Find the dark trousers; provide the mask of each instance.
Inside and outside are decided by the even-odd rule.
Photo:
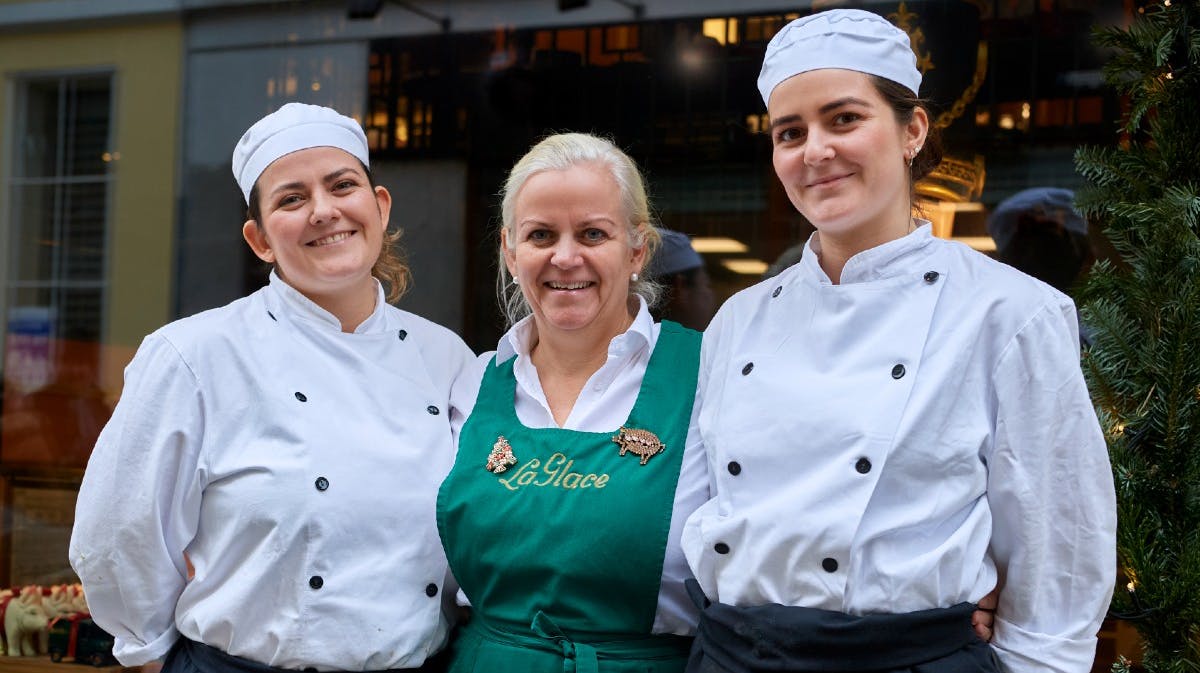
[[[702,611],[686,673],[760,673],[775,672],[808,673],[836,672],[843,673],[998,673],[1002,670],[990,646],[975,635],[970,619],[977,605],[971,603],[910,613],[855,616],[832,611],[773,604],[743,608],[707,601],[695,580],[688,580],[688,590]]]
[[[297,673],[293,670],[278,668],[234,656],[216,648],[181,637],[171,649],[165,660],[161,673]],[[389,671],[364,671],[359,673],[440,673],[445,670],[444,657],[440,655],[427,660],[419,669],[393,669]],[[316,671],[316,668],[299,670]]]

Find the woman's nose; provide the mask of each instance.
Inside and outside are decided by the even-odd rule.
[[[335,219],[339,216],[339,212],[336,201],[332,194],[325,193],[323,190],[318,190],[310,196],[310,202],[312,207],[310,217],[310,224],[315,225],[324,224]]]
[[[804,160],[807,165],[815,165],[823,161],[830,159],[834,156],[833,146],[829,135],[819,130],[814,130],[810,129],[805,139],[804,154]]]
[[[564,236],[559,239],[554,246],[551,263],[560,268],[566,268],[578,264],[580,257],[580,246],[571,236]]]

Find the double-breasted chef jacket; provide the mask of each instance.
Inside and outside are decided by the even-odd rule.
[[[281,668],[354,671],[417,667],[443,646],[449,629],[443,606],[447,568],[435,524],[435,491],[453,461],[450,394],[453,380],[475,357],[451,331],[387,304],[379,287],[375,312],[352,333],[342,333],[338,320],[272,274],[269,286],[228,305],[171,323],[145,338],[125,373],[124,392],[93,452],[80,490],[69,560],[83,582],[94,620],[116,638],[114,653],[125,665],[141,664],[164,655],[180,635],[243,658]],[[185,556],[195,568],[189,581]]]
[[[861,614],[910,612],[977,600],[1001,583],[992,644],[1008,671],[1090,671],[1098,632],[1115,580],[1115,497],[1106,446],[1080,370],[1076,315],[1069,297],[959,243],[934,238],[927,222],[913,233],[851,257],[835,285],[818,265],[819,237],[810,238],[799,264],[738,294],[723,305],[704,336],[699,386],[703,404],[698,420],[716,495],[687,520],[681,541],[694,574],[710,600],[743,607],[773,603]]]

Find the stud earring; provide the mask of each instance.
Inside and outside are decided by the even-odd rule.
[[[514,276],[512,279],[511,284],[515,286],[520,286],[518,278]]]
[[[630,281],[632,282],[636,282],[639,280],[639,276],[636,272],[632,272],[630,277]]]

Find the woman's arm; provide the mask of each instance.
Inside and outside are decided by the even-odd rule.
[[[196,533],[201,493],[196,477],[196,466],[203,433],[204,418],[197,378],[171,343],[157,334],[146,338],[125,373],[125,386],[111,419],[100,434],[82,481],[70,546],[70,563],[83,583],[90,611],[97,624],[115,636],[114,655],[125,665],[142,664],[164,656],[178,636],[174,623],[175,604],[188,578],[184,550]]]
[[[1097,634],[1111,598],[1115,577],[1115,494],[1106,446],[1080,368],[1074,309],[1064,297],[1061,306],[1047,305],[1028,322],[1005,349],[994,372],[996,399],[995,438],[988,459],[988,501],[993,516],[992,553],[1001,580],[993,644],[1008,671],[1050,671],[1084,673],[1092,668]]]

